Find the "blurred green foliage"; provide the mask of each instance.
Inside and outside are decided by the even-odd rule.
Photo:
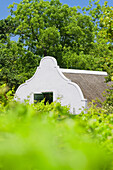
[[[95,133],[91,132],[97,127],[98,121],[95,124],[96,114],[94,117],[91,113],[91,118],[88,120],[86,115],[73,118],[69,115],[68,111],[59,104],[57,104],[46,106],[42,103],[38,103],[36,107],[31,106],[27,104],[20,104],[15,102],[9,104],[6,108],[1,111],[0,118],[0,165],[1,169],[56,169],[76,169],[80,170],[87,169],[106,169],[110,169],[112,165],[111,156],[103,149],[102,144],[108,142],[105,148],[110,145],[112,138],[110,128],[107,128],[104,134],[100,138],[99,134],[95,137],[96,132]],[[106,122],[103,122],[103,128],[96,130],[97,132],[101,132],[105,130]],[[109,141],[105,140],[106,137],[109,137]],[[65,118],[64,115],[61,111],[65,112]],[[100,140],[97,143],[96,138]]]
[[[44,101],[36,104],[20,103],[15,101],[11,99],[12,94],[7,92],[6,88],[4,91],[5,86],[0,88],[0,96],[4,96],[6,93],[7,98],[1,100],[0,105],[0,166],[1,170],[6,170],[13,169],[17,170],[48,169],[64,169],[91,170],[112,169],[113,165],[113,125],[113,107],[109,106],[109,109],[105,107],[98,108],[92,103],[86,114],[82,111],[80,115],[70,115],[68,106],[63,106],[59,103],[53,103],[44,105]],[[6,104],[5,100],[8,100]],[[109,110],[111,111],[109,114]]]

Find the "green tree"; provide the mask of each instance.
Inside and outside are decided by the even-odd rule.
[[[103,12],[100,19],[100,24],[102,25],[102,29],[100,30],[99,35],[104,38],[108,40],[106,41],[113,43],[113,7],[109,7],[107,4],[107,2],[106,0],[102,9],[102,13]]]
[[[6,40],[8,35],[10,31],[10,28],[9,23],[7,19],[3,19],[1,20],[0,21],[0,41],[1,39],[4,43],[5,41]],[[12,32],[12,29],[11,30]]]
[[[78,12],[76,7],[70,7],[67,5],[62,5],[59,0],[44,1],[42,0],[39,1],[35,0],[23,0],[18,4],[13,3],[15,4],[9,6],[12,15],[7,18],[13,22],[11,23],[16,23],[17,25],[16,30],[15,28],[14,34],[19,36],[19,40],[21,43],[22,41],[24,46],[28,47],[28,51],[29,50],[35,54],[42,56],[49,55],[51,55],[56,58],[60,66],[62,66],[62,51],[63,53],[65,48],[66,49],[70,48],[70,49],[78,54],[82,51],[87,55],[92,47],[92,42],[94,42],[94,35],[93,33],[94,25],[91,20],[91,16],[84,15]],[[16,11],[14,7],[14,6],[16,5]]]
[[[16,90],[17,88],[17,87],[27,79],[31,77],[34,73],[36,70],[36,68],[39,63],[39,56],[35,55],[31,52],[27,50],[23,47],[21,43],[10,41],[9,37],[7,40],[7,43],[3,44],[4,43],[0,43],[0,81],[0,85],[5,84],[11,89],[13,86]]]
[[[107,1],[105,1],[105,2],[102,6],[99,4],[99,0],[95,1],[96,0],[90,0],[89,2],[89,6],[85,8],[82,9],[87,11],[85,12],[89,12],[88,13],[92,18],[92,22],[93,22],[95,27],[94,28],[95,42],[93,42],[93,47],[90,51],[90,55],[93,55],[96,59],[97,69],[100,68],[103,70],[107,71],[108,73],[107,81],[109,81],[113,80],[113,7],[108,6]]]
[[[106,70],[109,74],[108,80],[113,79],[113,63],[112,28],[112,8],[108,6],[106,2],[102,7],[99,3],[99,1],[90,0],[89,7],[82,9],[87,11],[83,14],[78,11],[77,7],[70,7],[67,5],[62,5],[59,0],[44,1],[42,0],[23,0],[18,4],[14,3],[9,6],[11,15],[4,20],[0,21],[0,62],[0,74],[1,84],[5,83],[10,87],[15,86],[15,88],[33,75],[39,63],[40,59],[44,56],[48,55],[52,56],[56,58],[60,67],[73,68],[82,69],[101,70]],[[18,40],[15,42],[10,41],[9,37],[16,36]]]

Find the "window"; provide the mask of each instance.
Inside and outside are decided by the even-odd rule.
[[[34,103],[41,102],[44,98],[43,94],[34,94]]]
[[[41,102],[44,98],[45,100],[44,102],[45,106],[48,101],[49,104],[53,102],[53,92],[42,92],[44,93],[34,94],[34,103]]]

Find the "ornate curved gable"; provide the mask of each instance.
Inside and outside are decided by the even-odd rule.
[[[50,100],[57,101],[61,102],[62,105],[69,105],[71,113],[75,114],[79,114],[86,106],[87,100],[85,99],[84,98],[83,94],[80,88],[77,84],[72,82],[67,78],[64,75],[59,68],[59,67],[55,58],[49,56],[45,56],[41,61],[40,64],[32,78],[31,78],[28,80],[23,84],[19,86],[16,92],[15,96],[15,100],[19,100],[22,102],[26,101],[24,100],[29,100],[29,103],[34,103],[35,101],[35,99],[40,101],[45,95],[46,97],[44,98],[50,98],[50,96],[52,96]]]

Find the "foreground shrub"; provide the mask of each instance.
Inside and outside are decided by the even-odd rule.
[[[75,116],[70,116],[68,107],[63,107],[58,103],[53,103],[50,105],[46,105],[42,102],[35,105],[22,104],[15,102],[10,102],[6,107],[2,107],[0,115],[0,168],[4,170],[5,169],[24,170],[49,169],[73,169],[82,170],[86,169],[88,170],[92,169],[96,170],[101,169],[111,169],[112,165],[112,154],[103,149],[101,145],[101,139],[97,143],[98,135],[94,135],[99,131],[95,130],[97,126],[91,123],[93,116],[99,118],[95,112],[93,107],[93,115],[91,109],[87,114],[83,114]],[[99,129],[100,125],[97,119]],[[106,141],[102,139],[105,144]]]

